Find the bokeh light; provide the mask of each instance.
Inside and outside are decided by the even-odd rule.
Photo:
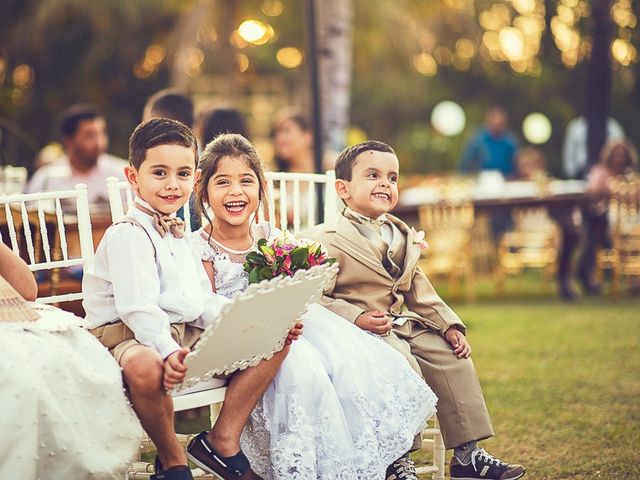
[[[452,101],[444,101],[437,104],[434,108],[431,115],[431,122],[434,128],[443,135],[448,136],[453,136],[457,135],[463,131],[466,123],[466,117],[464,111],[460,105]]]
[[[413,55],[411,62],[414,69],[419,73],[426,76],[434,76],[438,70],[438,66],[436,61],[433,56],[425,52]]]
[[[279,16],[283,13],[284,9],[284,3],[280,0],[265,0],[261,7],[262,12],[266,15],[271,17],[275,17]]]
[[[541,113],[535,112],[526,116],[523,122],[522,129],[524,137],[532,144],[542,144],[547,142],[551,136],[552,130],[552,126],[548,117]]]
[[[276,54],[276,58],[280,65],[286,68],[291,69],[296,68],[302,64],[303,58],[303,54],[301,50],[297,48],[293,47],[285,47],[278,50]]]
[[[262,45],[274,38],[275,34],[274,28],[265,23],[255,19],[249,19],[242,22],[237,29],[239,36],[245,41],[257,45]]]

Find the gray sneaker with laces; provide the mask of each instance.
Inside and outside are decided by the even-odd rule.
[[[472,451],[470,460],[468,464],[462,464],[455,455],[451,458],[450,471],[451,480],[515,480],[521,478],[526,472],[525,468],[521,465],[505,463],[489,454],[482,447],[477,447]]]

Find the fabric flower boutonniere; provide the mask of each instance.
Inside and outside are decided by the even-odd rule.
[[[429,248],[429,244],[428,243],[425,239],[425,232],[423,231],[415,231],[414,229],[415,235],[412,244],[418,246],[419,250],[425,251]]]

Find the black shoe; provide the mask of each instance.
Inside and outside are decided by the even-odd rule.
[[[185,465],[175,466],[166,470],[164,470],[160,461],[156,455],[155,462],[155,473],[150,476],[150,480],[193,480],[193,475],[192,477],[191,471],[188,466]]]
[[[218,454],[207,440],[206,436],[208,432],[204,431],[197,435],[189,444],[187,448],[187,456],[193,463],[222,480],[264,480],[251,469],[249,462],[245,455],[240,451],[236,455],[229,457],[224,457]]]
[[[577,296],[568,280],[559,280],[559,293],[562,300],[568,302],[572,302],[576,300]]]
[[[578,276],[583,289],[585,294],[589,296],[596,296],[601,294],[602,287],[592,278],[592,276],[585,271],[581,270]]]
[[[387,468],[385,475],[386,480],[418,480],[414,462],[407,453],[395,461]]]
[[[451,480],[515,480],[521,478],[526,472],[525,468],[521,465],[505,463],[487,453],[483,448],[477,447],[472,451],[469,463],[465,465],[461,463],[455,455],[452,458],[450,464],[450,474]]]

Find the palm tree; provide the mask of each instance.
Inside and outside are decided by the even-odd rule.
[[[322,156],[322,152],[338,152],[345,146],[347,129],[349,124],[350,95],[352,71],[352,34],[353,6],[351,0],[325,0],[321,2],[309,0],[308,5],[309,11],[315,13],[309,16],[315,20],[315,25],[311,26],[317,35],[317,43],[312,38],[309,46],[315,45],[316,51],[309,54],[317,56],[317,86],[319,90],[319,103],[315,108],[319,109],[320,127],[320,140],[316,154]]]
[[[606,139],[606,125],[609,112],[609,107],[611,92],[611,65],[610,50],[612,30],[611,8],[612,0],[591,0],[591,21],[592,45],[591,56],[588,68],[586,116],[588,125],[588,157],[589,165],[596,163]]]

